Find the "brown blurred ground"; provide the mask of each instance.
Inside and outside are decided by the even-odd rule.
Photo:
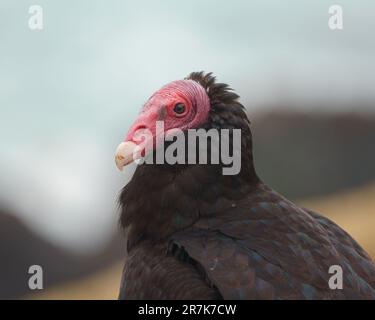
[[[375,257],[375,238],[374,234],[375,226],[375,183],[368,186],[331,196],[315,198],[299,201],[299,204],[312,209],[325,215],[337,223],[348,232],[358,241],[373,258]],[[118,262],[112,266],[96,274],[87,277],[83,279],[52,288],[44,290],[40,293],[27,296],[28,299],[116,299],[121,276],[122,262]]]

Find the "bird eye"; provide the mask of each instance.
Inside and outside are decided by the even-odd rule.
[[[185,111],[185,105],[181,103],[179,103],[175,105],[173,110],[175,113],[180,115],[184,113]]]

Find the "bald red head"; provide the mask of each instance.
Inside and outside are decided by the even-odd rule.
[[[146,128],[155,134],[156,121],[164,121],[165,134],[172,129],[177,128],[184,130],[198,127],[206,121],[208,116],[210,105],[209,99],[207,94],[202,86],[193,80],[179,80],[170,83],[164,86],[159,90],[153,94],[145,104],[137,120],[136,120],[127,134],[126,141],[132,141],[135,131]]]
[[[204,88],[198,82],[191,80],[177,80],[166,85],[152,95],[143,107],[138,117],[130,129],[123,143],[121,143],[116,152],[116,162],[118,167],[121,168],[134,160],[133,157],[134,150],[142,141],[141,137],[145,131],[152,136],[153,147],[157,147],[156,127],[157,121],[163,121],[164,125],[164,136],[166,137],[176,129],[185,130],[197,128],[207,121],[210,109],[210,100]]]

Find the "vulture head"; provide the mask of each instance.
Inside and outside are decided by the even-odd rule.
[[[119,200],[122,211],[121,223],[124,228],[129,227],[135,235],[133,241],[143,236],[160,237],[192,223],[203,212],[208,212],[203,207],[212,209],[221,205],[231,205],[258,182],[253,163],[250,123],[243,107],[238,100],[239,96],[226,84],[218,83],[212,73],[194,72],[184,79],[171,82],[152,94],[142,108],[138,117],[130,128],[124,140],[117,148],[115,158],[116,164],[119,169],[150,154],[156,159],[156,152],[172,143],[170,137],[174,136],[177,130],[185,135],[192,129],[209,131],[211,129],[219,130],[226,129],[229,133],[229,148],[232,154],[240,150],[242,168],[234,175],[223,175],[222,168],[228,165],[222,162],[202,164],[178,163],[172,165],[164,162],[142,163],[138,166],[131,180],[123,189]],[[239,145],[235,145],[231,133],[236,129],[241,131],[241,140]],[[163,122],[162,130],[156,125]],[[198,142],[197,151],[201,150]],[[209,153],[210,145],[205,150]]]
[[[116,154],[116,164],[120,170],[126,165],[132,162],[145,153],[145,148],[155,149],[160,147],[160,143],[164,143],[165,139],[174,134],[175,130],[179,129],[183,131],[199,128],[207,121],[210,109],[210,101],[206,90],[197,82],[193,80],[187,79],[174,81],[166,85],[152,95],[143,107],[139,116],[130,129],[124,142],[119,145]],[[163,128],[162,132],[157,132],[157,125],[158,121],[163,122]],[[162,133],[164,139],[158,139]]]

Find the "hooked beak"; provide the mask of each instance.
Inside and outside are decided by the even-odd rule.
[[[143,112],[133,124],[130,129],[125,138],[125,141],[121,143],[116,149],[115,158],[116,165],[119,170],[121,170],[126,166],[135,161],[144,158],[154,147],[155,122],[157,118],[158,114],[153,111]],[[161,132],[164,132],[163,127]],[[137,164],[142,162],[137,161]]]
[[[137,159],[139,158],[138,145],[133,142],[129,141],[125,141],[127,142],[123,142],[117,147],[115,155],[115,160],[117,168],[121,171],[122,171],[123,167],[124,167],[133,162]]]

